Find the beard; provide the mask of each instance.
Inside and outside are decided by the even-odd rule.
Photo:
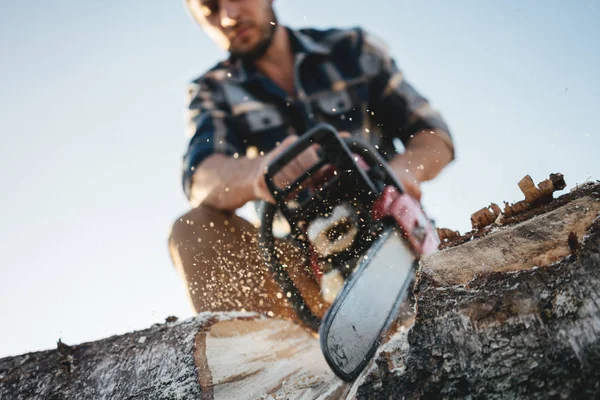
[[[261,28],[261,37],[256,45],[252,49],[236,51],[235,49],[230,50],[230,54],[232,57],[242,59],[243,62],[253,62],[259,59],[264,55],[271,45],[278,25],[277,17],[271,5],[270,10],[270,15],[269,24]]]

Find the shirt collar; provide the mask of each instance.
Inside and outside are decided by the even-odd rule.
[[[294,53],[299,53],[314,54],[318,55],[327,56],[330,54],[331,49],[317,42],[307,35],[298,30],[294,30],[286,27],[289,34],[292,42],[292,46]]]

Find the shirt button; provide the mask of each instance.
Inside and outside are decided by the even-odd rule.
[[[262,120],[263,124],[266,125],[270,125],[271,123],[271,118],[267,117],[264,117]]]

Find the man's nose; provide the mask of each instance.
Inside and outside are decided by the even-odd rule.
[[[228,1],[224,1],[222,5],[220,10],[221,14],[221,23],[222,27],[231,27],[236,25],[239,15],[239,11],[237,6]]]

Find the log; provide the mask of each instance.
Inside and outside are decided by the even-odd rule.
[[[362,378],[357,398],[396,398],[401,395],[406,399],[435,398],[476,398],[497,399],[600,398],[600,219],[600,185],[594,185],[569,198],[567,204],[532,218],[470,240],[423,259],[415,287],[417,312],[414,323],[406,334],[395,335],[384,345],[370,371]],[[576,246],[570,245],[574,237],[578,238]]]
[[[149,329],[74,346],[59,343],[57,350],[32,353],[0,360],[0,399],[129,399],[260,399],[265,398],[306,399],[310,398],[341,399],[348,389],[338,382],[321,355],[318,342],[311,333],[288,321],[265,318],[252,313],[203,313],[189,320],[156,325]]]
[[[59,342],[56,349],[0,359],[0,399],[380,399],[478,398],[495,399],[600,398],[600,184],[592,182],[558,198],[504,218],[501,225],[492,224],[444,241],[439,252],[422,258],[414,288],[416,310],[412,324],[397,324],[366,369],[354,383],[341,382],[329,369],[321,353],[316,335],[289,321],[250,313],[205,313],[184,321],[171,320],[144,330],[72,346]]]

